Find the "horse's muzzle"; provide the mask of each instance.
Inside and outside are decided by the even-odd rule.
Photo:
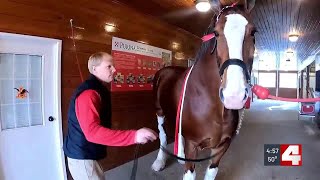
[[[227,109],[241,109],[243,108],[245,103],[249,96],[249,90],[246,86],[246,88],[242,90],[244,91],[229,91],[231,92],[226,91],[222,88],[220,88],[219,93],[220,99],[221,101]]]

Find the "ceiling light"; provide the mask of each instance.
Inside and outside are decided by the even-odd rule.
[[[289,59],[293,57],[294,55],[294,51],[293,50],[289,48],[286,52],[287,59],[288,57]]]
[[[290,34],[289,36],[289,40],[292,42],[296,42],[298,40],[299,36],[298,34]]]
[[[116,30],[116,26],[115,25],[110,23],[106,23],[104,29],[105,27],[105,31],[110,32],[115,32]]]
[[[179,48],[180,44],[176,42],[172,42],[171,47],[172,45],[172,49],[177,50]]]
[[[196,3],[196,9],[201,12],[207,12],[211,7],[211,6],[208,0],[197,0]]]

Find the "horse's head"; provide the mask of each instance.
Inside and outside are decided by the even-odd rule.
[[[242,109],[249,95],[249,85],[254,53],[254,41],[255,43],[254,35],[256,31],[249,14],[254,4],[254,0],[249,0],[242,6],[234,6],[221,7],[220,13],[217,17],[214,32],[217,41],[216,48],[216,53],[218,61],[220,65],[220,74],[222,81],[219,93],[221,100],[226,108],[231,109]]]

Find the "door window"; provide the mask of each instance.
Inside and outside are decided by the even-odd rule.
[[[23,54],[18,54],[0,53],[0,114],[1,122],[0,120],[2,130],[39,125],[43,125],[42,106],[42,56]]]

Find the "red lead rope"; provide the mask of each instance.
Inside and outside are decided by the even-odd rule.
[[[257,95],[259,99],[263,99],[263,100],[268,98],[271,99],[283,101],[294,102],[315,102],[320,101],[320,98],[286,98],[278,97],[271,95],[270,94],[268,89],[263,87],[259,85],[254,85],[252,88],[252,92]]]

